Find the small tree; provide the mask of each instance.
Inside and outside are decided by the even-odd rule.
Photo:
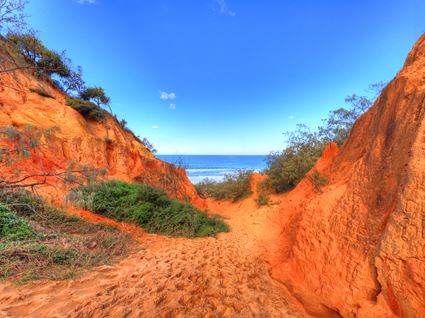
[[[60,81],[62,88],[65,93],[74,92],[78,94],[83,91],[84,87],[85,87],[85,83],[82,76],[82,70],[81,66],[77,66],[76,70],[71,71],[69,76],[62,78]]]
[[[122,119],[118,121],[120,126],[125,129],[127,129],[127,121],[124,119]]]
[[[105,93],[104,89],[101,87],[89,87],[80,92],[80,98],[87,101],[91,101],[95,103],[96,105],[100,107],[101,105],[106,106],[109,108],[111,114],[113,113],[111,108],[110,105],[110,99]]]
[[[153,154],[157,153],[157,151],[152,143],[145,137],[146,138],[143,138],[142,142],[145,147]]]

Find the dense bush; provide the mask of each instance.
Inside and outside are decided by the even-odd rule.
[[[315,162],[319,159],[326,144],[321,142],[314,133],[311,133],[306,126],[299,125],[297,130],[289,134],[288,147],[279,153],[273,153],[268,156],[267,161],[268,168],[266,171],[269,177],[267,183],[278,193],[291,189],[297,185],[308,171],[314,166]]]
[[[94,120],[99,122],[103,122],[106,118],[107,112],[102,109],[95,104],[89,101],[87,101],[77,98],[67,98],[66,101],[68,106],[69,106],[76,110],[83,116],[88,119]]]
[[[142,227],[149,232],[177,236],[197,237],[214,235],[219,232],[227,231],[227,225],[214,216],[210,217],[206,213],[202,212],[190,204],[186,204],[170,198],[163,192],[146,185],[141,185],[115,181],[100,183],[91,186],[75,188],[68,196],[69,200],[86,209],[119,221],[124,221],[134,223]]]
[[[287,138],[287,146],[282,152],[272,153],[268,156],[267,162],[268,168],[265,170],[269,177],[267,184],[277,193],[289,190],[296,186],[313,166],[320,157],[327,144],[333,141],[341,147],[348,138],[355,121],[373,104],[374,99],[378,96],[384,85],[383,83],[378,83],[370,86],[370,90],[376,94],[371,98],[354,95],[347,97],[345,101],[349,106],[348,108],[341,108],[331,111],[327,119],[323,120],[324,125],[320,126],[315,130],[310,129],[304,125],[298,125],[295,131],[286,133]]]
[[[251,194],[250,179],[252,171],[241,170],[233,174],[225,175],[224,181],[218,182],[207,179],[195,185],[198,194],[202,197],[210,197],[217,200],[231,200],[235,202]]]

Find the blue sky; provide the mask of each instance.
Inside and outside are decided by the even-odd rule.
[[[112,100],[112,108],[119,117],[127,120],[129,126],[136,134],[151,140],[161,154],[265,154],[284,147],[283,132],[294,128],[296,123],[319,124],[329,110],[341,106],[346,95],[353,93],[363,94],[370,83],[391,80],[400,69],[409,51],[417,39],[425,30],[425,0],[299,0],[259,1],[233,0],[32,0],[28,8],[29,22],[47,46],[59,50],[65,49],[76,65],[82,65],[87,84],[103,86]]]

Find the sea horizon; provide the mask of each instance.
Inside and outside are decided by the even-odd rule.
[[[219,155],[215,154],[213,155],[156,155],[157,158],[166,162],[185,168],[188,177],[192,183],[196,184],[206,179],[216,181],[223,181],[226,175],[233,174],[240,170],[250,170],[258,172],[262,171],[267,167],[266,162],[267,155]]]

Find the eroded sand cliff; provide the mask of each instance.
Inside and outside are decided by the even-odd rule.
[[[392,317],[425,317],[425,208],[424,204],[425,186],[425,37],[423,34],[409,55],[403,68],[384,90],[371,109],[356,122],[349,139],[339,152],[332,143],[315,168],[330,179],[330,184],[317,192],[306,178],[288,195],[277,214],[275,219],[280,229],[279,238],[271,243],[270,253],[274,277],[284,282],[304,305],[309,312],[322,317]]]

